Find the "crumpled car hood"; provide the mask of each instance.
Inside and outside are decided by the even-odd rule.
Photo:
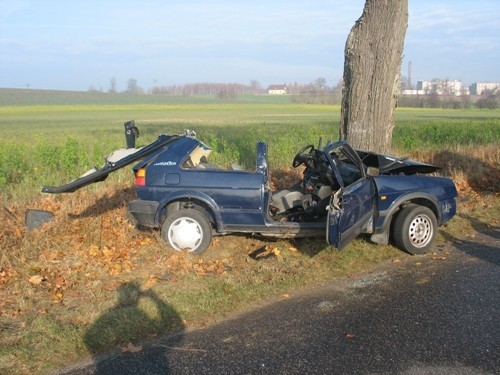
[[[427,174],[435,172],[441,168],[433,165],[415,161],[404,157],[397,157],[375,153],[376,152],[356,151],[364,163],[368,167],[374,167],[378,169],[381,174],[403,174],[408,175],[420,173],[421,174]]]

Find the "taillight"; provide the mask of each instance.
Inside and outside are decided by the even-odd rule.
[[[136,182],[135,180],[136,186],[145,186],[146,184],[146,169],[141,169],[143,168],[139,169],[138,169],[136,173]]]

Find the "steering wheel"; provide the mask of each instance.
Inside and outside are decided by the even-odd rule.
[[[315,146],[311,144],[302,148],[295,156],[293,160],[292,165],[295,169],[296,168],[305,162],[307,159],[306,151],[308,150],[307,154],[310,154],[314,147]]]

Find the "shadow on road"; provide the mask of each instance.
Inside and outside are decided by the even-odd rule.
[[[121,285],[118,289],[118,300],[115,306],[99,317],[86,333],[84,340],[87,347],[94,357],[94,369],[93,374],[135,374],[139,373],[158,374],[166,374],[169,370],[169,363],[164,347],[154,347],[144,351],[140,343],[140,339],[163,336],[175,335],[169,341],[170,346],[178,343],[182,337],[181,333],[184,329],[184,324],[176,310],[163,301],[151,290],[142,291],[137,283],[130,282]],[[117,347],[121,348],[118,361],[116,356],[100,356],[105,352]],[[153,367],[147,369],[148,364]]]
[[[487,224],[475,218],[468,215],[460,214],[459,216],[468,221],[476,232],[476,236],[469,241],[461,238],[458,238],[442,230],[441,233],[447,241],[451,242],[459,250],[469,255],[491,263],[497,266],[500,266],[500,249],[499,245],[500,235],[498,228],[489,228]]]

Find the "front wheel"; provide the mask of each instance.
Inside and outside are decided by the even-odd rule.
[[[432,248],[435,239],[437,228],[437,221],[433,212],[428,208],[424,206],[416,206],[412,205],[406,207],[399,213],[394,222],[393,233],[394,241],[397,247],[411,254],[424,254]]]
[[[161,230],[161,235],[164,241],[177,251],[186,250],[191,253],[200,254],[207,250],[211,242],[212,236],[211,226],[209,222],[203,214],[195,210],[189,209],[175,212],[164,220]]]

